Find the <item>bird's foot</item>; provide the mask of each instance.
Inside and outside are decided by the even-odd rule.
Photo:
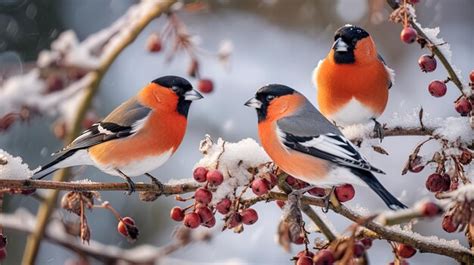
[[[328,194],[327,194],[323,197],[324,207],[322,209],[323,213],[327,213],[329,210],[331,202],[331,196],[333,196],[334,192],[336,187],[334,186],[333,186]]]
[[[159,193],[162,193],[164,189],[164,187],[163,183],[160,182],[157,178],[152,175],[148,173],[145,173],[146,176],[151,179],[152,185],[153,183],[156,187],[157,186]]]
[[[134,182],[128,177],[127,176],[126,180],[128,184],[128,188],[129,188],[127,192],[127,195],[131,195],[134,191],[135,193],[136,187],[136,186]]]
[[[134,182],[131,179],[131,178],[126,175],[121,171],[117,169],[116,170],[123,179],[127,181],[128,186],[128,190],[127,195],[131,195],[136,190],[136,186]]]
[[[375,118],[374,120],[373,118],[374,124],[375,122],[373,131],[376,137],[380,139],[380,141],[381,143],[384,137],[384,132],[383,127]]]

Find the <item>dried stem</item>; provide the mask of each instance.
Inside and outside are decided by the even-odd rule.
[[[86,89],[86,93],[79,106],[76,115],[72,124],[72,129],[68,134],[66,138],[67,144],[79,135],[82,122],[91,103],[99,88],[99,85],[104,75],[120,53],[130,44],[131,44],[144,28],[154,19],[167,11],[177,0],[162,0],[155,5],[150,7],[142,16],[138,21],[135,28],[131,28],[129,33],[116,45],[110,50],[98,68],[88,75],[92,75],[92,81]],[[36,259],[41,241],[49,218],[56,203],[58,196],[58,191],[56,190],[49,194],[38,210],[36,227],[28,239],[25,249],[22,262],[23,265],[33,265]],[[64,181],[69,174],[67,170],[62,170],[54,176],[54,180]]]

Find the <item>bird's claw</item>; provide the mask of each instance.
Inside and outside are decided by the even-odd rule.
[[[323,213],[327,213],[328,212],[330,207],[331,197],[333,194],[335,190],[335,186],[333,186],[328,194],[323,197],[324,207],[322,209]]]
[[[128,185],[128,189],[129,188],[127,192],[127,195],[131,195],[132,193],[136,191],[136,186],[134,182],[129,178],[126,179]]]
[[[146,176],[151,179],[152,183],[152,184],[156,185],[160,193],[163,192],[164,188],[163,182],[162,184],[157,178],[156,178],[152,175],[148,173],[145,173]]]
[[[384,137],[384,132],[383,127],[375,118],[374,120],[373,118],[374,124],[375,122],[373,131],[376,137],[380,139],[380,141],[381,143]]]

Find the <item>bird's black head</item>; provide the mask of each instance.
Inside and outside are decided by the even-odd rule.
[[[294,94],[295,90],[287,86],[278,84],[269,84],[259,89],[256,93],[255,97],[248,100],[245,104],[246,106],[254,108],[257,110],[258,117],[258,121],[260,122],[266,119],[268,107],[271,102],[275,99],[282,96]]]
[[[354,51],[359,40],[369,37],[369,34],[363,29],[359,27],[351,25],[346,25],[336,30],[334,37],[334,43],[332,47],[334,51],[334,62],[342,64],[349,64],[355,62],[355,58]]]
[[[164,76],[151,81],[154,83],[162,87],[169,89],[178,96],[177,111],[181,114],[187,117],[190,106],[192,101],[201,99],[203,97],[200,93],[193,89],[192,85],[186,79],[176,76]]]

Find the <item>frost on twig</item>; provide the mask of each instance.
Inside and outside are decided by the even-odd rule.
[[[20,157],[15,157],[11,155],[4,150],[0,149],[0,179],[30,179],[34,172],[30,170],[27,164],[23,163],[22,158]]]

